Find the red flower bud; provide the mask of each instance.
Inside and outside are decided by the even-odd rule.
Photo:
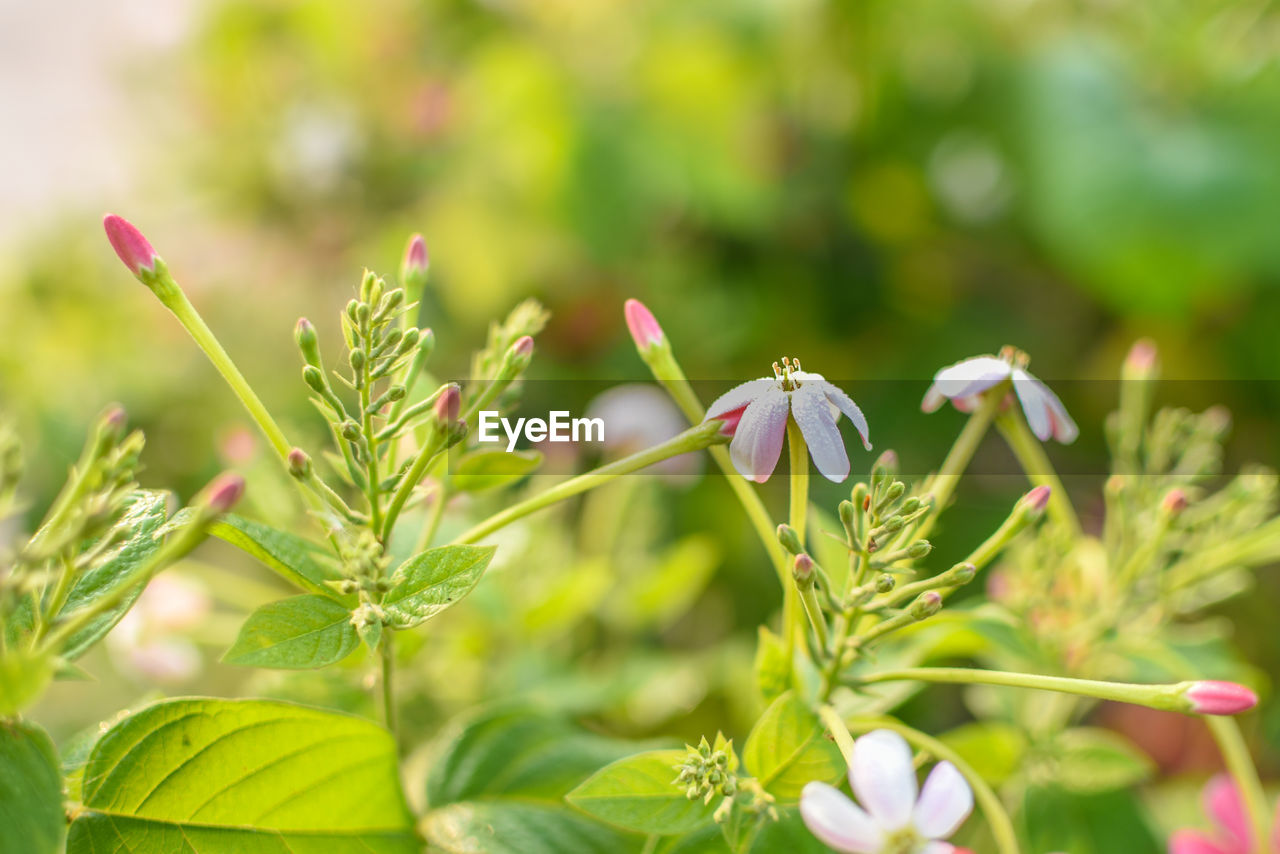
[[[1258,704],[1258,697],[1253,691],[1242,685],[1231,682],[1209,680],[1191,683],[1183,695],[1191,702],[1193,713],[1209,715],[1234,715],[1253,709]]]
[[[144,273],[154,272],[156,263],[159,257],[149,242],[136,227],[123,218],[113,214],[109,214],[104,217],[103,224],[110,243],[118,256],[134,275],[141,278]]]
[[[631,335],[638,349],[643,351],[662,344],[665,340],[665,335],[661,327],[652,313],[643,303],[635,299],[628,299],[625,304],[624,311],[627,325]]]
[[[215,514],[221,514],[229,511],[242,497],[245,489],[245,479],[240,475],[233,472],[224,472],[216,477],[204,490],[204,502]]]

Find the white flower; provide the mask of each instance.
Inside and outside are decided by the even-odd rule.
[[[1070,444],[1078,435],[1078,429],[1059,399],[1048,387],[1025,370],[1026,356],[1006,347],[999,357],[987,355],[967,359],[938,371],[922,402],[921,409],[926,412],[936,411],[947,398],[961,411],[970,412],[980,404],[980,394],[1009,379],[1033,433],[1043,442],[1052,437],[1064,444]]]
[[[817,838],[843,854],[950,854],[957,849],[945,840],[959,828],[973,809],[972,791],[955,766],[946,761],[936,764],[919,794],[911,749],[902,737],[891,730],[876,730],[856,740],[848,777],[861,807],[835,787],[819,782],[808,783],[801,794],[800,811],[805,824]]]
[[[755,380],[740,384],[714,401],[707,411],[706,418],[726,421],[724,432],[733,437],[729,450],[735,467],[744,477],[757,482],[766,482],[777,464],[785,436],[788,416],[793,417],[800,429],[816,467],[828,479],[838,483],[848,476],[850,465],[836,421],[840,413],[846,415],[860,434],[865,448],[870,451],[867,422],[860,409],[848,395],[818,374],[800,371],[799,360],[783,359],[784,369],[774,363],[775,377]]]

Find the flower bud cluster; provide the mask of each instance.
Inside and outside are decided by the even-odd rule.
[[[730,820],[734,810],[740,810],[753,817],[767,816],[776,820],[777,814],[773,799],[755,779],[737,775],[739,764],[731,742],[718,732],[713,745],[703,736],[697,747],[687,745],[685,759],[673,768],[678,772],[672,784],[682,787],[688,800],[699,800],[708,805],[717,798],[723,799],[714,814],[715,821],[722,824]]]

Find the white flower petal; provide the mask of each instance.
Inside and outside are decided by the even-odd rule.
[[[918,854],[952,854],[956,850],[954,846],[949,843],[940,841],[931,841],[925,845],[919,850]]]
[[[822,382],[821,387],[827,398],[834,406],[848,418],[859,433],[866,450],[871,450],[871,444],[869,440],[869,430],[867,422],[861,410],[851,398],[842,390],[830,383]]]
[[[994,386],[1010,376],[1012,368],[1008,362],[993,356],[979,356],[959,362],[937,372],[932,388],[944,396],[952,399],[973,396]]]
[[[885,830],[892,831],[903,828],[911,822],[917,794],[917,784],[911,748],[901,736],[891,730],[876,730],[856,739],[850,773],[850,780],[859,801]]]
[[[914,811],[914,820],[917,830],[924,836],[931,839],[945,839],[952,835],[968,817],[973,808],[973,796],[970,786],[952,763],[944,761],[937,764],[926,780]]]
[[[815,465],[826,478],[838,483],[844,481],[849,474],[850,466],[845,448],[823,388],[825,383],[808,382],[791,393],[791,410],[808,446]]]
[[[1069,444],[1077,438],[1079,433],[1078,427],[1068,414],[1057,395],[1041,381],[1028,373],[1023,372],[1033,385],[1037,387],[1041,395],[1043,402],[1047,409],[1051,424],[1051,434],[1059,442],[1063,444]]]
[[[776,466],[784,440],[787,420],[790,409],[790,397],[773,383],[771,388],[767,389],[747,406],[739,422],[730,445],[730,454],[735,467],[744,477],[759,482],[766,482]]]
[[[1052,436],[1053,430],[1047,397],[1051,394],[1045,386],[1021,368],[1013,370],[1013,385],[1029,426],[1036,437],[1041,441],[1046,441]]]
[[[799,809],[806,826],[820,841],[844,854],[878,854],[884,842],[884,834],[876,822],[844,794],[830,785],[815,781],[807,784],[802,791]]]
[[[716,399],[707,409],[704,420],[718,418],[726,413],[746,406],[769,389],[777,387],[777,380],[770,378],[763,378],[742,383],[736,386]]]

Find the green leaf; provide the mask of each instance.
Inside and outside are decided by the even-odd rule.
[[[638,754],[621,759],[601,769],[566,796],[569,803],[600,820],[627,829],[643,833],[664,835],[686,833],[711,819],[716,803],[704,805],[701,799],[689,800],[682,786],[675,783],[677,768],[687,757],[686,750],[658,750]]]
[[[431,850],[456,854],[595,854],[632,854],[640,851],[644,841],[639,837],[624,835],[556,804],[505,802],[461,802],[429,812],[421,824]]]
[[[791,669],[787,653],[786,646],[780,638],[765,626],[761,624],[758,628],[758,643],[754,663],[754,670],[756,686],[765,701],[770,702],[774,700],[786,691],[790,681]]]
[[[1072,854],[1163,854],[1165,848],[1153,832],[1143,807],[1134,792],[1122,790],[1090,795],[1072,794],[1056,786],[1032,786],[1027,789],[1021,817],[1028,842],[1027,851],[1066,851]]]
[[[294,852],[298,854],[416,854],[420,848],[400,789],[395,742],[383,728],[358,718],[281,702],[202,699],[183,699],[159,703],[130,716],[109,730],[96,744],[84,772],[83,794],[84,812],[72,823],[68,845],[69,854],[103,851],[208,852]]]
[[[557,800],[600,767],[637,751],[637,744],[590,733],[558,716],[523,707],[488,707],[453,720],[435,739],[439,747],[432,760],[426,783],[426,801],[432,808],[455,802],[496,797],[539,798]]]
[[[1099,728],[1080,727],[1068,730],[1060,734],[1055,743],[1058,758],[1056,780],[1063,788],[1073,792],[1089,794],[1127,788],[1148,778],[1154,770],[1154,763],[1133,744],[1117,733]]]
[[[327,597],[316,595],[302,595],[270,603],[257,609],[242,626],[236,641],[223,657],[223,661],[234,665],[286,669],[319,668],[338,662],[354,651],[359,644],[359,635],[350,621],[351,614],[345,606]]]
[[[825,731],[815,713],[788,690],[768,707],[751,732],[744,747],[743,758],[748,771],[758,779],[762,786],[782,804],[797,803],[802,787],[812,780],[834,783],[846,774],[845,762],[837,746],[826,737]]]
[[[120,523],[134,526],[133,533],[106,562],[85,573],[75,582],[59,615],[68,614],[115,590],[128,573],[152,556],[163,545],[163,537],[157,536],[167,517],[168,493],[152,490],[136,490],[131,496]],[[135,585],[126,597],[115,607],[105,612],[69,638],[60,654],[69,661],[77,658],[108,633],[132,606],[142,591],[144,585]]]
[[[1011,724],[997,721],[982,721],[963,725],[941,736],[939,740],[956,751],[985,781],[998,786],[1013,775],[1018,769],[1027,749],[1027,740],[1023,730]]]
[[[405,561],[392,576],[393,587],[385,596],[382,603],[393,627],[400,629],[410,628],[424,622],[463,598],[474,587],[496,550],[495,546],[454,545],[435,548],[419,554]]]
[[[14,650],[0,656],[0,718],[16,714],[38,700],[52,679],[54,671],[50,659],[45,655],[35,654],[27,650]]]
[[[472,451],[463,455],[452,470],[452,486],[459,491],[480,491],[507,485],[516,481],[537,469],[541,464],[544,455],[536,451],[520,451],[510,452],[488,449]]]
[[[55,854],[61,850],[65,823],[62,788],[56,751],[49,737],[34,724],[0,721],[0,854]]]
[[[300,589],[342,601],[342,597],[324,583],[330,580],[339,580],[342,576],[336,568],[319,559],[325,554],[321,547],[296,535],[232,514],[227,514],[210,526],[209,533],[239,548]]]

